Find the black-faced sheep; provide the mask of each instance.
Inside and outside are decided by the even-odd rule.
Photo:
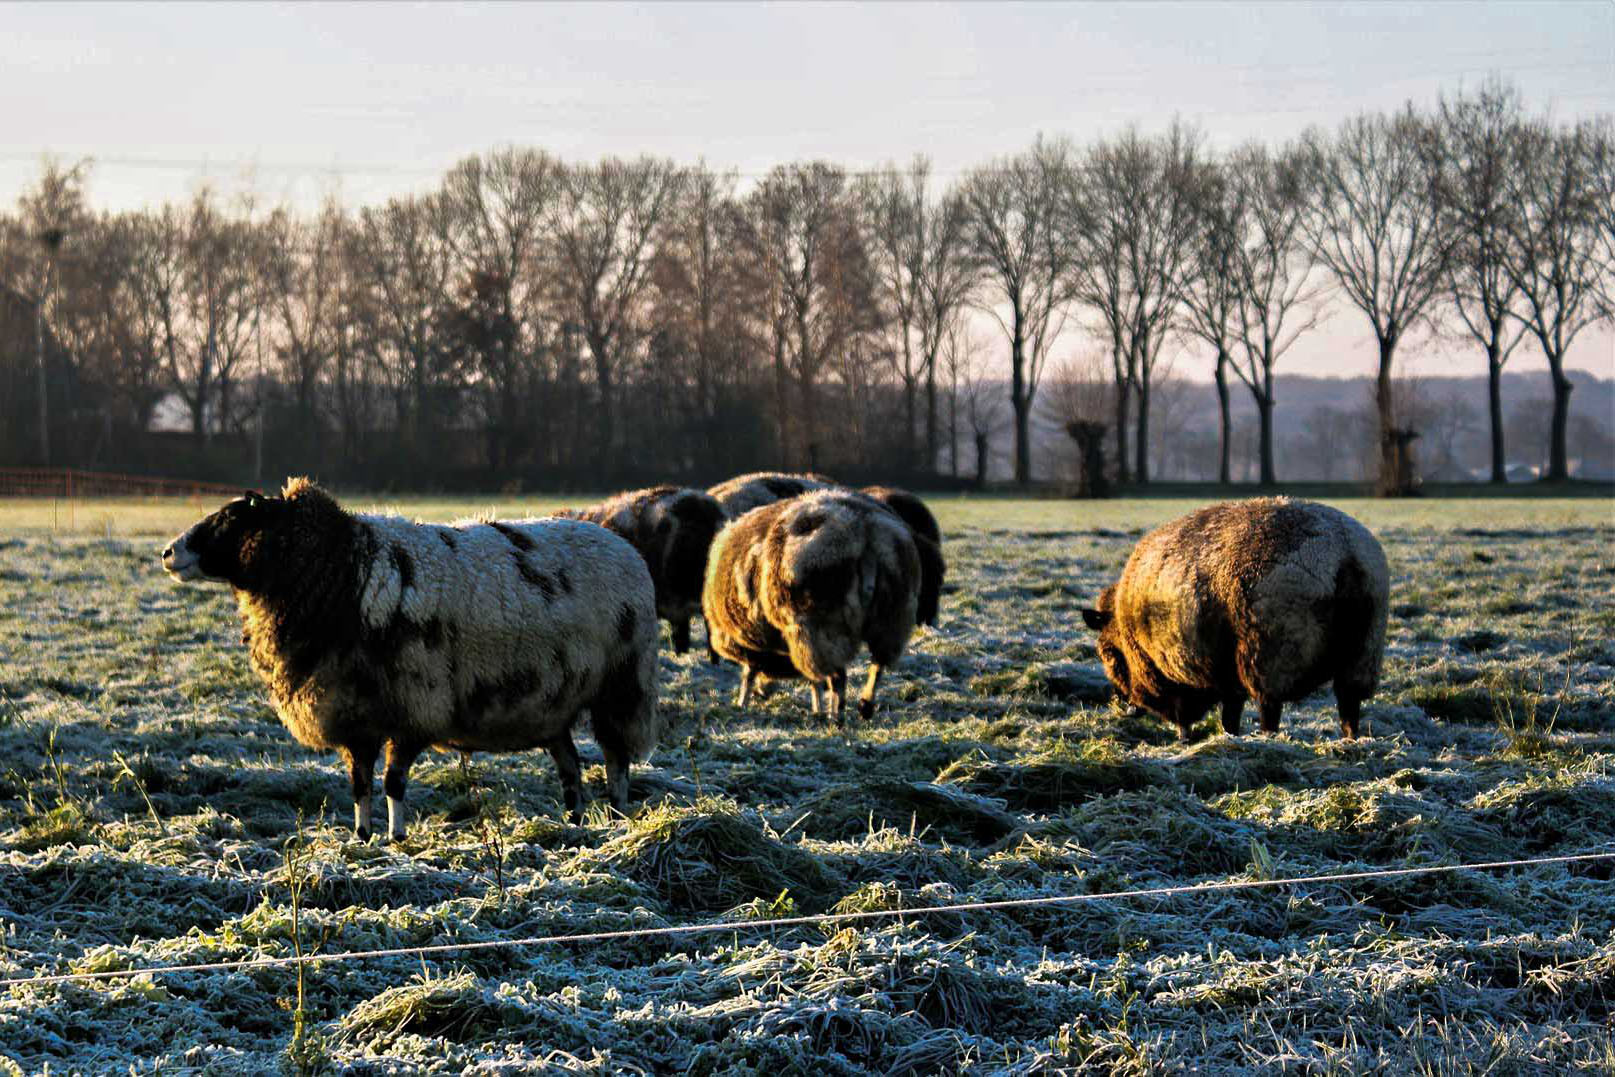
[[[918,624],[932,625],[936,623],[945,570],[940,529],[934,516],[919,497],[901,488],[879,485],[862,488],[859,492],[875,500],[900,517],[913,533],[922,563],[921,586],[918,611]],[[709,489],[731,520],[763,505],[824,489],[850,489],[823,475],[761,472],[739,476]]]
[[[626,805],[629,763],[647,758],[658,740],[654,590],[644,562],[626,542],[602,528],[576,521],[542,520],[425,525],[395,517],[349,514],[316,485],[302,479],[290,481],[279,498],[251,493],[201,520],[162,551],[163,568],[178,579],[224,581],[234,589],[252,665],[267,686],[276,711],[297,740],[310,748],[338,750],[350,768],[357,835],[368,838],[374,763],[384,749],[390,836],[403,837],[405,775],[426,747],[497,751],[545,747],[556,761],[567,809],[575,821],[583,809],[580,764],[570,730],[586,709],[606,761],[610,802],[621,811]]]
[[[1129,701],[1177,724],[1183,736],[1215,704],[1221,703],[1224,731],[1237,735],[1246,698],[1257,702],[1263,732],[1277,732],[1282,707],[1332,681],[1344,738],[1358,735],[1361,704],[1378,686],[1387,622],[1388,568],[1379,542],[1356,520],[1328,506],[1280,497],[1219,504],[1182,517],[1146,535],[1131,553],[1119,581],[1101,594],[1096,608],[1083,610],[1084,621],[1098,632],[1098,651],[1111,681]]]
[[[858,705],[863,718],[873,716],[875,690],[883,670],[899,659],[913,630],[920,586],[920,562],[911,531],[900,519],[865,496],[845,491],[824,490],[763,506],[741,516],[717,535],[709,559],[702,607],[714,650],[743,667],[738,706],[747,706],[756,674],[774,678],[806,677],[812,686],[815,712],[820,709],[820,687],[829,688],[829,711],[838,721],[845,701],[846,669],[864,644],[870,649],[871,670]]]
[[[583,520],[605,527],[628,541],[643,556],[655,587],[657,615],[670,623],[675,653],[686,653],[690,643],[690,618],[700,612],[707,556],[714,537],[727,518],[717,499],[700,490],[665,485],[622,493],[596,505],[557,513],[559,517]]]

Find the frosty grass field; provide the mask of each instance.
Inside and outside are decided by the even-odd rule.
[[[248,666],[226,589],[175,584],[159,572],[155,547],[215,504],[0,504],[0,977],[930,904],[1615,850],[1615,517],[1599,499],[1337,502],[1379,534],[1393,567],[1392,613],[1385,683],[1364,710],[1369,738],[1342,744],[1327,693],[1287,709],[1281,737],[1207,735],[1185,748],[1166,724],[1111,704],[1078,609],[1115,576],[1140,531],[1195,506],[1184,500],[1104,503],[938,499],[952,584],[938,630],[918,632],[872,723],[838,735],[807,714],[805,689],[783,685],[748,716],[733,711],[734,670],[663,650],[662,699],[672,725],[651,766],[635,769],[629,822],[595,809],[583,828],[565,824],[547,755],[426,756],[411,775],[412,832],[402,848],[354,842],[340,762],[299,748],[274,718]],[[1608,1072],[1615,1067],[1615,864],[1598,863],[830,925],[313,965],[300,977],[282,968],[8,989],[0,998],[0,1052],[28,1072],[226,1072],[324,1069],[748,1073],[1125,1072]],[[403,503],[399,510],[436,520],[471,512],[532,513],[554,502]],[[593,797],[604,793],[598,753],[581,737]]]

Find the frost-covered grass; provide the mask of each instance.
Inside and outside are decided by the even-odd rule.
[[[1371,738],[1343,745],[1327,694],[1286,710],[1282,736],[1177,740],[1171,727],[1110,703],[1077,609],[1117,573],[1138,532],[1197,503],[1166,500],[1096,504],[995,499],[939,499],[951,574],[940,628],[918,634],[871,724],[838,735],[807,715],[804,689],[782,684],[749,716],[733,712],[733,670],[664,654],[662,691],[674,725],[652,765],[634,771],[635,818],[564,823],[553,767],[543,754],[424,758],[411,777],[416,820],[402,848],[354,843],[341,764],[295,746],[249,674],[227,592],[173,584],[159,573],[152,548],[212,506],[149,503],[114,526],[56,532],[0,505],[0,977],[361,949],[1049,895],[1615,849],[1615,525],[1609,500],[1341,502],[1380,534],[1395,572],[1386,683],[1364,711]],[[1608,1072],[1615,1064],[1615,885],[1606,863],[803,927],[312,966],[303,976],[300,1036],[296,974],[284,968],[14,989],[0,997],[0,1052],[31,1072],[225,1072],[335,1068],[712,1073],[1159,1072]],[[402,511],[438,519],[479,511],[533,512],[557,500],[403,503]],[[593,794],[604,793],[598,752],[584,742]]]

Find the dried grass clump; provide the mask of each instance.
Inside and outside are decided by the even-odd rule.
[[[579,854],[587,864],[626,875],[660,897],[674,909],[717,913],[756,899],[775,899],[784,889],[805,912],[822,911],[845,884],[806,850],[785,841],[754,811],[743,811],[733,801],[705,796],[690,804],[663,803],[632,820],[625,833],[598,849]]]
[[[1607,846],[1615,832],[1615,777],[1594,776],[1583,769],[1530,777],[1522,781],[1505,782],[1477,796],[1472,803],[1477,819],[1497,827],[1502,834],[1533,854],[1554,851],[1580,852]]]
[[[1114,761],[1087,758],[1062,742],[1031,756],[1023,756],[1004,763],[977,756],[958,760],[937,775],[938,784],[955,784],[975,794],[998,798],[1017,810],[1049,810],[1077,804],[1093,798],[1164,783],[1166,778],[1156,766],[1133,758]]]
[[[1269,739],[1216,737],[1194,746],[1173,761],[1172,774],[1176,781],[1202,798],[1234,791],[1256,789],[1267,785],[1302,782],[1309,771],[1318,770],[1319,757],[1304,745]]]
[[[852,840],[882,828],[889,827],[959,844],[980,845],[999,840],[1016,828],[1016,819],[1006,811],[1003,802],[972,794],[957,786],[915,781],[872,781],[859,784],[829,786],[792,809],[792,815],[808,814],[797,824],[807,833],[826,840]]]
[[[1175,877],[1226,874],[1240,870],[1250,859],[1251,829],[1209,811],[1199,799],[1175,789],[1150,788],[1134,792],[1125,792],[1089,802],[1051,820],[1039,832],[1040,837],[1071,837],[1099,863],[1111,871],[1160,873]]]
[[[492,1036],[505,1025],[505,1010],[470,972],[464,972],[441,977],[417,977],[413,982],[386,990],[360,1003],[338,1022],[344,1043],[384,1050],[403,1034],[467,1041]]]

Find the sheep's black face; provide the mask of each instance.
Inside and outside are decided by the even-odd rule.
[[[265,546],[264,537],[287,506],[284,500],[249,491],[246,496],[236,499],[191,527],[161,552],[164,570],[179,580],[213,580],[226,582],[236,587],[248,587],[254,578]]]

